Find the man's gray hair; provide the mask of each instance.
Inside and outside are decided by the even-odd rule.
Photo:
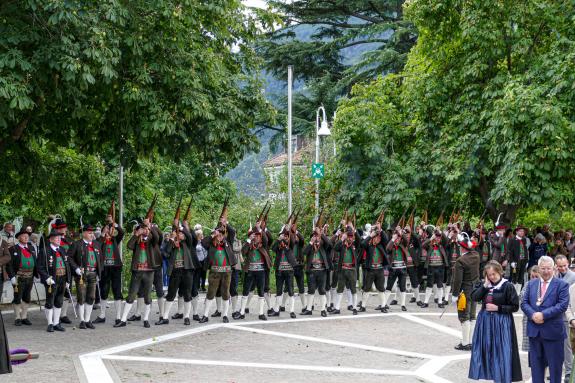
[[[540,266],[544,263],[551,264],[553,267],[555,264],[554,259],[548,256],[541,256],[538,261],[538,266]]]
[[[564,260],[568,262],[568,260],[566,256],[562,254],[560,254],[555,257],[555,263],[556,263],[560,260]]]

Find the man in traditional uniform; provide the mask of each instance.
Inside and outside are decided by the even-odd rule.
[[[68,257],[68,252],[71,246],[74,241],[69,234],[67,225],[65,221],[61,218],[56,218],[51,221],[49,226],[50,230],[55,229],[60,235],[60,247],[64,250],[65,254],[65,261],[69,266]],[[62,306],[60,319],[60,323],[68,324],[72,323],[67,314],[69,305],[71,301],[71,297],[70,295],[72,287],[73,277],[69,282],[70,284],[69,289],[65,290],[64,300]],[[73,270],[70,271],[73,273]]]
[[[477,246],[469,237],[466,232],[457,234],[457,243],[461,246],[462,252],[461,256],[456,260],[453,270],[452,289],[452,302],[457,303],[459,299],[465,299],[466,303],[462,310],[458,306],[458,318],[462,326],[462,342],[455,347],[456,350],[462,350],[467,351],[471,350],[471,342],[473,335],[474,323],[476,319],[476,302],[471,297],[474,286],[479,280],[479,275],[480,255],[473,249]],[[459,296],[461,292],[464,294],[465,298]]]
[[[264,310],[265,298],[264,299],[265,289],[265,278],[266,269],[271,269],[271,262],[269,254],[266,249],[268,237],[262,232],[258,223],[255,228],[248,231],[248,240],[242,245],[242,255],[244,259],[243,267],[245,275],[241,306],[239,319],[244,319],[246,307],[250,290],[257,288],[258,298],[259,320],[267,320]]]
[[[142,289],[144,294],[143,298],[145,304],[143,316],[143,324],[145,328],[150,328],[149,317],[151,306],[151,291],[154,278],[154,269],[156,268],[154,252],[154,248],[159,242],[158,232],[151,229],[151,223],[149,218],[145,218],[143,222],[135,227],[133,234],[127,245],[128,249],[133,251],[131,267],[132,272],[128,296],[125,303],[121,319],[119,323],[114,325],[114,327],[125,327],[129,312],[138,293]]]
[[[343,292],[346,286],[349,286],[352,294],[352,301],[347,304],[352,306],[353,315],[357,315],[357,290],[356,292],[358,259],[362,256],[361,241],[359,236],[351,223],[348,223],[345,230],[340,239],[334,246],[334,252],[338,254],[334,256],[338,261],[334,265],[334,269],[337,270],[337,294],[336,301],[334,305],[334,309],[330,314],[340,314],[341,301],[343,296]]]
[[[48,246],[44,243],[40,249],[40,253],[38,259],[38,268],[41,280],[44,284],[46,292],[45,313],[48,325],[46,332],[65,331],[64,327],[60,324],[60,315],[65,291],[69,289],[71,278],[71,272],[68,264],[65,250],[60,246],[61,236],[57,229],[52,229],[48,236],[49,242]]]
[[[427,270],[427,285],[425,293],[424,304],[420,307],[425,308],[429,307],[429,301],[435,285],[439,308],[444,308],[443,298],[444,288],[444,276],[446,265],[449,265],[449,261],[447,253],[443,245],[442,234],[440,230],[435,230],[432,236],[422,244],[422,249],[427,253],[425,267]]]
[[[386,303],[382,310],[383,313],[387,313],[389,308],[388,305],[389,299],[394,284],[397,280],[401,296],[400,298],[402,311],[407,311],[406,305],[406,288],[408,256],[408,251],[406,247],[407,243],[407,239],[401,234],[401,228],[398,227],[394,233],[386,248],[389,258],[388,264],[391,264],[391,270],[388,279],[385,295],[385,301]]]
[[[452,289],[453,269],[457,259],[461,256],[461,247],[457,239],[459,232],[459,228],[455,225],[453,225],[448,228],[447,238],[446,240],[447,244],[446,248],[449,260],[450,261],[448,265],[446,265],[445,282],[446,283],[445,294],[446,299],[443,304],[448,304],[447,300],[451,293]]]
[[[93,323],[104,323],[108,295],[111,287],[114,299],[114,304],[116,312],[115,324],[119,324],[121,317],[122,285],[122,271],[123,265],[120,253],[121,244],[124,236],[124,231],[117,223],[113,222],[112,216],[109,213],[106,219],[107,223],[103,228],[100,240],[100,245],[102,250],[103,268],[102,277],[99,283],[100,299],[101,299],[100,314]]]
[[[507,238],[505,232],[507,228],[504,224],[499,224],[495,227],[495,231],[489,235],[489,241],[491,245],[492,253],[492,259],[500,263],[504,267],[505,267],[504,263],[507,258]]]
[[[420,238],[412,233],[410,225],[404,228],[404,235],[406,238],[408,254],[407,259],[407,271],[410,282],[413,295],[409,303],[415,303],[419,306],[422,305],[419,293],[419,280],[418,276],[419,258],[421,247]]]
[[[377,223],[371,227],[371,231],[362,243],[362,247],[365,251],[364,272],[366,273],[361,306],[358,311],[365,312],[368,302],[371,286],[375,283],[379,298],[379,307],[381,311],[385,306],[385,276],[384,269],[388,264],[384,244],[386,240],[385,234],[381,228],[381,224]]]
[[[523,286],[525,270],[528,258],[528,253],[526,240],[525,236],[526,232],[526,228],[522,226],[518,226],[515,230],[515,236],[508,241],[508,249],[507,258],[508,264],[511,268],[511,280],[515,287],[518,294],[519,295]]]
[[[198,323],[204,323],[208,322],[208,317],[211,306],[218,290],[222,286],[221,292],[223,301],[222,316],[222,320],[225,324],[229,322],[228,314],[229,308],[229,298],[232,268],[237,261],[232,248],[232,244],[235,237],[235,231],[228,223],[226,217],[221,217],[217,228],[210,237],[206,237],[202,240],[202,244],[208,251],[208,260],[204,266],[210,269],[208,280],[209,286],[204,305],[204,314]]]
[[[73,243],[68,252],[68,258],[70,265],[76,276],[75,280],[77,288],[77,302],[79,307],[80,329],[94,329],[91,319],[91,315],[95,301],[97,285],[102,269],[101,250],[98,242],[93,240],[93,235],[94,229],[92,225],[86,224],[82,229],[82,239]]]
[[[289,299],[290,317],[293,319],[297,317],[294,311],[295,305],[293,282],[293,272],[297,262],[293,254],[293,249],[295,246],[295,240],[291,233],[291,229],[289,223],[283,227],[280,235],[277,241],[272,245],[272,249],[276,255],[274,263],[274,267],[276,278],[276,306],[274,311],[271,316],[279,316],[280,309],[284,288],[286,285],[288,293]]]
[[[13,301],[15,317],[15,326],[32,325],[27,316],[28,308],[30,302],[32,289],[34,281],[34,277],[38,277],[37,264],[37,256],[33,247],[29,245],[29,235],[24,226],[15,236],[17,243],[10,248],[11,259],[11,263],[7,265],[7,272],[12,284],[14,288],[14,297]]]
[[[169,313],[178,291],[183,294],[184,302],[184,325],[190,325],[190,319],[194,265],[192,250],[194,254],[197,241],[195,234],[190,233],[187,221],[181,226],[176,218],[173,223],[174,227],[168,240],[169,242],[170,254],[168,260],[168,267],[169,283],[164,312],[160,314],[160,318],[156,325],[169,324]]]
[[[323,232],[322,228],[316,227],[313,233],[309,244],[304,249],[304,255],[306,258],[306,268],[308,284],[308,293],[307,306],[302,315],[312,315],[312,308],[314,304],[314,295],[317,287],[320,297],[321,317],[327,317],[326,304],[326,294],[325,285],[328,272],[333,268],[331,260],[328,256],[331,250],[332,245],[329,239]]]

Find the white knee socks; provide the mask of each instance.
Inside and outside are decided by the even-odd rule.
[[[126,322],[127,320],[127,318],[133,304],[131,303],[126,302],[124,306],[123,314],[122,315],[121,320],[122,322]]]
[[[168,319],[170,318],[169,314],[174,302],[172,301],[166,301],[165,305],[164,306],[164,311],[160,312],[160,317],[162,317],[164,319]]]
[[[49,326],[53,324],[53,318],[54,310],[52,309],[45,309],[45,315]]]
[[[468,345],[470,342],[469,343],[470,327],[470,321],[466,321],[461,324],[462,326],[462,340],[461,344],[464,346]]]
[[[230,303],[229,299],[227,300],[223,300],[222,316],[225,317],[229,316],[228,315],[229,307]]]
[[[143,321],[148,321],[150,312],[151,310],[151,304],[147,304],[146,306],[145,304],[143,316]]]
[[[433,289],[428,287],[427,289],[426,287],[424,303],[427,304],[428,304],[433,291]]]
[[[183,312],[184,317],[189,319],[192,306],[192,302],[190,301],[188,302],[184,302],[184,314]],[[164,317],[167,318],[169,317]]]
[[[207,299],[206,297],[204,304],[204,317],[208,317],[210,309],[210,307],[213,301],[213,299]]]

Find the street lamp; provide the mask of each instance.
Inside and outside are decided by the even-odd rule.
[[[315,160],[316,164],[319,163],[319,154],[320,140],[320,136],[329,136],[331,133],[328,124],[325,110],[323,106],[320,106],[316,112],[316,147]],[[315,222],[319,219],[319,178],[316,178],[315,181],[316,186],[315,199],[315,213],[316,217]],[[320,125],[320,111],[322,111],[322,119]]]

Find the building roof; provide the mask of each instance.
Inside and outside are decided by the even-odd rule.
[[[313,149],[313,145],[308,145],[303,147],[293,154],[292,159],[292,165],[299,166],[304,165],[305,161],[307,160],[306,155],[311,153]],[[287,165],[288,157],[287,153],[283,153],[278,155],[271,158],[263,163],[263,167],[266,168],[283,166]]]

